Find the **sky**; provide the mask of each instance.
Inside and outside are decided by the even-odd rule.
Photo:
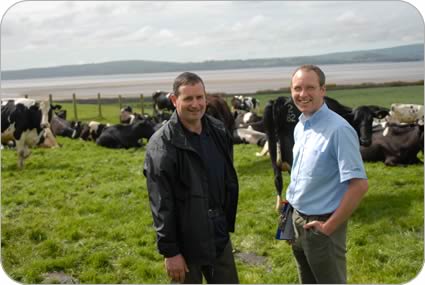
[[[214,60],[262,58],[314,55],[335,52],[381,48],[424,42],[424,24],[418,1],[405,2],[399,1],[194,1],[187,2],[181,1],[34,1],[15,2],[6,0],[2,5],[3,18],[1,24],[1,70],[13,70],[40,67],[94,63],[121,60],[148,60],[180,62]]]
[[[67,1],[29,1],[1,0],[0,7],[2,18],[0,35],[1,39],[1,70],[12,70],[39,67],[103,62],[117,60],[153,60],[182,62],[193,61],[301,56],[364,49],[372,49],[424,42],[424,20],[425,7],[422,0],[394,1],[323,1],[307,2],[303,1],[195,2],[155,2],[141,1],[137,2]],[[0,268],[0,279],[2,284],[20,284],[10,279]],[[423,284],[425,273],[424,271],[408,284]]]

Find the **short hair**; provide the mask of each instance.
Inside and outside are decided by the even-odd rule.
[[[205,86],[202,79],[196,74],[194,73],[188,72],[184,72],[175,78],[173,85],[173,92],[175,96],[179,96],[179,90],[180,86],[189,85],[194,85],[198,83],[201,83],[203,87],[205,93]]]
[[[318,76],[319,80],[319,84],[322,88],[325,84],[326,80],[326,78],[324,73],[318,66],[310,64],[306,64],[299,67],[293,72],[291,79],[291,86],[292,84],[292,80],[295,74],[300,70],[311,71],[315,72]]]

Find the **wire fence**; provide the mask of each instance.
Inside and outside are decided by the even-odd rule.
[[[56,103],[65,103],[72,102],[72,113],[74,116],[74,120],[78,120],[79,116],[78,115],[78,104],[97,104],[97,116],[102,119],[103,115],[102,110],[102,105],[115,103],[119,103],[118,104],[120,111],[124,105],[133,104],[137,104],[140,109],[140,114],[145,115],[145,104],[152,101],[151,98],[145,100],[145,96],[142,94],[139,95],[139,97],[125,97],[121,95],[117,95],[117,97],[102,98],[101,93],[97,93],[96,98],[87,99],[87,98],[82,99],[78,99],[77,94],[72,92],[72,99],[64,99],[54,100],[53,94],[49,94],[49,98],[48,100],[50,105],[54,105]],[[28,98],[28,95],[24,95],[25,98]]]

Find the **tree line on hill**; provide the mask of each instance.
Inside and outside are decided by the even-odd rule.
[[[184,63],[138,60],[115,61],[100,63],[61,66],[41,68],[36,68],[17,70],[1,71],[1,77],[4,80],[11,80],[37,78],[58,77],[86,76],[124,74],[171,72],[187,70],[210,70],[231,69],[254,68],[276,67],[287,66],[296,66],[307,63],[319,65],[324,64],[340,64],[359,63],[420,61],[424,61],[424,44],[409,45],[380,49],[357,51],[332,53],[320,55],[310,56],[279,58],[272,58],[237,60],[211,60],[200,62],[190,62]]]

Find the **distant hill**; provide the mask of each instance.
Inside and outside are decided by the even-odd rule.
[[[115,61],[100,63],[39,68],[35,68],[20,70],[1,71],[1,78],[4,80],[55,77],[125,74],[144,73],[168,72],[190,70],[212,70],[229,69],[252,68],[267,67],[290,66],[295,66],[307,63],[314,64],[342,64],[353,63],[386,62],[424,61],[424,44],[409,45],[380,49],[333,53],[320,55],[310,56],[279,58],[247,59],[248,60],[212,60],[200,62],[191,62],[183,63],[139,60]]]

